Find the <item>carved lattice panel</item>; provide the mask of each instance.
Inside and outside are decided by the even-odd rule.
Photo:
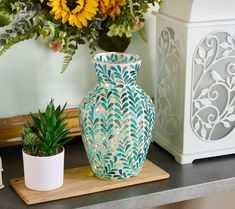
[[[159,39],[158,56],[157,81],[158,79],[157,86],[156,109],[157,119],[157,129],[163,133],[167,135],[176,135],[178,132],[182,122],[181,116],[182,106],[180,100],[182,90],[180,86],[181,86],[182,62],[182,54],[181,45],[179,40],[176,35],[175,31],[171,28],[167,28],[162,31]]]
[[[226,32],[216,32],[206,36],[198,46],[195,52],[193,60],[193,77],[192,92],[191,121],[192,127],[196,135],[201,139],[210,141],[211,140],[215,140],[222,139],[232,131],[234,127],[235,115],[235,40],[234,36]]]

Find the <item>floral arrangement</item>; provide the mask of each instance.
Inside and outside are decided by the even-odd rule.
[[[97,42],[105,51],[124,51],[128,44],[133,33],[138,32],[144,37],[144,15],[148,10],[150,4],[159,6],[163,0],[0,0],[0,27],[4,27],[3,31],[0,35],[0,56],[12,46],[17,43],[28,39],[42,37],[49,45],[52,50],[56,52],[61,52],[65,54],[65,57],[62,68],[62,72],[66,70],[79,45],[88,43],[92,54],[96,49]]]

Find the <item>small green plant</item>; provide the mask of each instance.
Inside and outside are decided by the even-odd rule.
[[[61,152],[65,144],[72,140],[72,138],[66,138],[67,134],[71,132],[66,128],[67,124],[66,121],[66,117],[62,116],[66,106],[66,102],[62,109],[60,105],[56,108],[52,99],[47,106],[45,111],[43,114],[39,109],[39,116],[33,115],[31,112],[31,117],[33,122],[32,124],[28,123],[28,125],[20,130],[20,135],[23,139],[24,151],[27,153],[34,156],[50,156],[55,155]]]

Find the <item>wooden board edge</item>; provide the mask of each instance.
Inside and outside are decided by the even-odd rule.
[[[21,128],[27,124],[30,119],[30,115],[21,115],[23,116],[18,116],[7,118],[0,118],[0,148],[2,147],[6,147],[18,145],[22,144],[22,140],[19,136],[19,132]],[[80,126],[78,118],[78,109],[76,108],[69,108],[71,109],[66,109],[63,116],[67,115],[67,119],[68,127],[71,131],[71,133],[67,136],[80,136],[81,134]]]
[[[170,176],[170,174],[157,165],[150,161],[151,160],[146,159],[145,162],[146,163],[151,163],[151,166],[153,166],[160,170],[162,173],[160,176],[159,174],[157,180],[155,176],[144,181],[128,183],[128,181],[131,179],[117,181],[121,182],[113,188],[108,188],[101,191],[95,191],[95,189],[91,191],[88,193],[85,192],[78,195],[77,194],[71,195],[67,195],[62,198],[58,197],[59,198],[55,197],[54,199],[48,200],[43,202],[39,200],[39,201],[32,200],[26,196],[26,197],[21,194],[15,184],[15,182],[19,181],[23,179],[23,177],[14,178],[10,180],[10,184],[15,191],[27,205],[33,205],[41,203],[56,201],[69,198],[75,197],[92,194],[104,191],[107,191],[127,187],[139,185],[147,183],[151,183],[151,182],[164,180],[169,178]],[[69,168],[71,169],[66,169],[67,171],[75,169],[78,169],[76,168]],[[82,166],[85,167],[91,167],[89,166]],[[135,178],[139,178],[137,177],[132,177]],[[105,179],[100,179],[103,180]]]
[[[24,197],[19,191],[15,185],[14,182],[19,178],[13,178],[15,179],[10,179],[10,185],[19,196],[20,196],[21,200],[23,200],[27,205],[31,205],[33,204],[29,202],[31,201],[27,201]]]
[[[145,163],[146,162],[152,165],[153,166],[157,167],[158,168],[163,172],[162,177],[162,178],[166,179],[170,177],[170,174],[154,163],[150,160],[149,159],[145,159]]]

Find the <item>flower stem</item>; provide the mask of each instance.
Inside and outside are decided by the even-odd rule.
[[[133,9],[133,1],[131,0],[129,0],[129,4],[130,12],[133,17],[135,17]]]

